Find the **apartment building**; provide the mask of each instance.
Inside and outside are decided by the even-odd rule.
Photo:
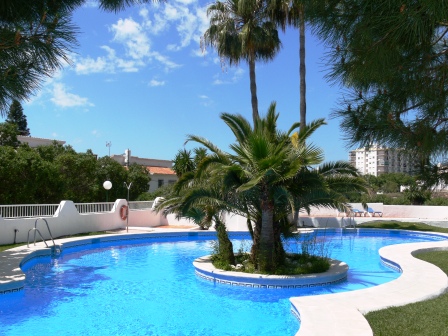
[[[150,174],[151,178],[148,191],[152,192],[161,187],[167,184],[174,184],[178,179],[176,174],[172,168],[173,162],[170,160],[166,160],[146,158],[142,158],[135,156],[131,156],[131,152],[128,148],[123,155],[111,155],[110,157],[124,166],[134,163],[145,166],[147,170]]]
[[[371,175],[377,176],[384,173],[404,173],[411,174],[415,171],[416,162],[406,153],[401,149],[390,148],[380,145],[374,144],[369,147],[356,149],[349,152],[349,162],[359,170],[364,175],[370,174]]]

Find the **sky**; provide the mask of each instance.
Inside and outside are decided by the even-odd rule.
[[[111,154],[123,154],[127,148],[135,157],[171,160],[181,148],[192,149],[196,144],[185,142],[187,135],[192,134],[205,137],[225,151],[234,140],[232,133],[219,117],[222,112],[240,114],[252,121],[248,66],[243,62],[236,66],[223,65],[214,49],[201,49],[201,37],[209,25],[206,10],[210,0],[169,0],[165,3],[135,6],[119,13],[108,13],[100,10],[93,0],[74,12],[73,22],[79,29],[78,39],[79,45],[70,56],[72,64],[66,66],[43,84],[41,89],[28,101],[22,102],[31,136],[62,140],[79,152],[90,149],[100,157]],[[329,69],[324,65],[325,47],[308,31],[306,43],[307,83],[307,122],[323,117],[328,123],[313,134],[311,142],[324,149],[325,161],[348,160],[348,149],[343,135],[339,129],[339,120],[329,117],[343,96],[339,87],[329,84],[325,77]],[[286,130],[299,119],[299,81],[298,30],[290,29],[281,35],[282,49],[272,62],[256,64],[256,71],[260,114],[264,115],[271,103],[275,101],[279,113],[278,128]]]

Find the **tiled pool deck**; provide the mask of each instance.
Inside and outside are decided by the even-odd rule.
[[[415,258],[411,254],[417,251],[440,250],[448,250],[448,242],[435,242],[404,244],[384,247],[380,251],[380,255],[385,259],[399,265],[403,273],[398,279],[375,287],[350,292],[315,296],[295,297],[290,299],[301,319],[301,326],[296,336],[362,336],[373,335],[371,328],[363,316],[365,313],[393,306],[398,306],[428,299],[442,294],[448,288],[448,277],[438,267]],[[28,248],[26,246],[0,252],[0,294],[5,294],[22,289],[25,277],[20,268],[22,260],[42,255],[48,255],[52,253],[42,242]],[[76,245],[83,244],[82,240],[102,239],[109,240],[136,239],[143,234],[153,233],[164,234],[186,231],[181,229],[154,229],[130,228],[129,233],[125,232],[111,235],[95,236],[61,239],[56,240],[57,244]]]

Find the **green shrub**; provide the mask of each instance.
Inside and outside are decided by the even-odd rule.
[[[448,206],[448,198],[442,197],[435,197],[431,199],[426,201],[425,204],[425,205],[440,206]]]

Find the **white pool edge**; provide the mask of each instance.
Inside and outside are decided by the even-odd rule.
[[[380,256],[399,265],[402,270],[401,276],[393,281],[377,286],[365,289],[347,292],[314,296],[294,297],[290,300],[300,319],[302,325],[295,336],[372,336],[373,332],[364,316],[369,312],[383,309],[394,306],[400,306],[436,297],[445,292],[448,287],[448,278],[444,272],[434,265],[413,257],[413,254],[433,250],[448,250],[448,241],[428,242],[393,245],[384,247],[379,250]],[[448,237],[445,233],[439,235]]]

